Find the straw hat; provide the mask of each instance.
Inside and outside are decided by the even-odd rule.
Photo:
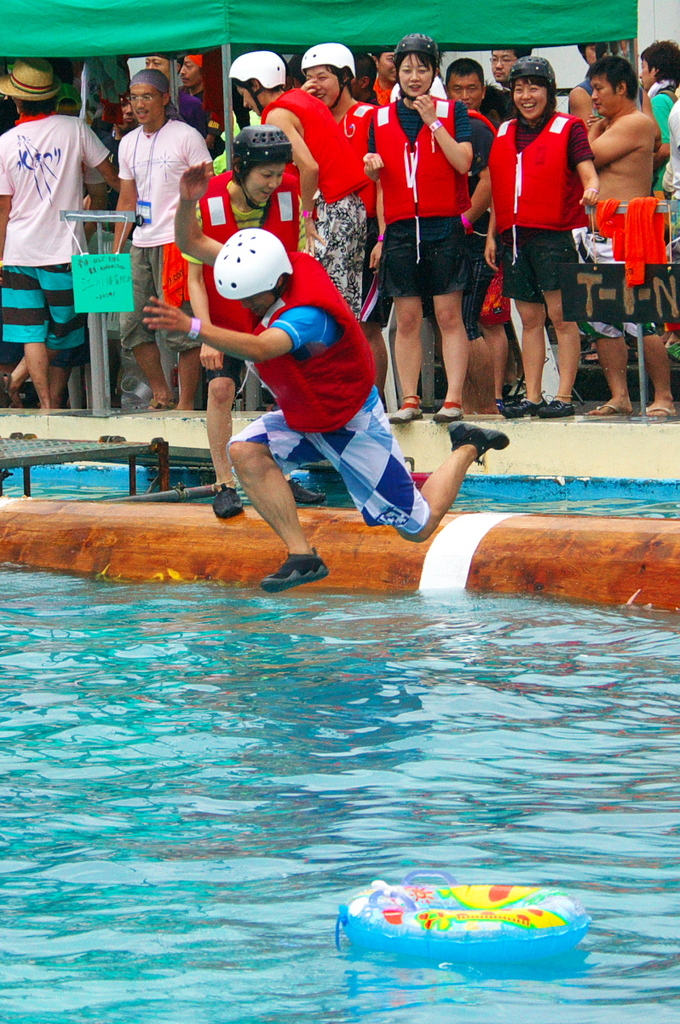
[[[38,58],[24,59],[19,59],[15,62],[11,73],[0,78],[0,92],[7,96],[33,101],[44,100],[54,97],[60,89],[61,83],[55,76],[51,65],[48,61]]]

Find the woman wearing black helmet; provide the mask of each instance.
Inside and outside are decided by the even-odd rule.
[[[468,280],[461,215],[469,206],[467,174],[472,162],[471,132],[467,108],[461,103],[432,97],[431,91],[439,70],[439,51],[431,37],[413,33],[401,40],[394,52],[401,98],[375,112],[365,164],[368,175],[381,184],[386,226],[384,248],[379,240],[375,256],[381,258],[381,288],[394,299],[397,322],[396,359],[403,395],[402,408],[389,419],[400,424],[422,417],[418,387],[422,359],[421,332],[423,297],[433,296],[435,313],[442,335],[442,350],[447,379],[447,393],[443,408],[434,418],[440,423],[462,418],[462,389],[467,368],[469,345],[461,311],[463,290]]]
[[[216,288],[212,269],[216,255],[211,240],[221,245],[239,229],[262,226],[279,237],[288,250],[298,250],[301,238],[299,184],[297,177],[285,173],[285,166],[292,160],[292,146],[281,129],[269,126],[244,128],[234,141],[234,170],[213,177],[211,164],[192,168],[180,181],[181,197],[177,223],[177,240],[182,251],[195,253],[198,259],[190,257],[189,286],[192,309],[195,317],[232,330],[250,330],[251,324],[242,304],[222,298]],[[243,510],[225,450],[232,433],[231,411],[237,387],[240,383],[243,363],[204,345],[200,353],[208,382],[207,431],[218,491],[213,503],[215,515],[227,519]]]
[[[572,392],[580,357],[580,340],[577,324],[563,321],[559,271],[561,263],[579,262],[571,230],[586,225],[585,206],[597,202],[599,184],[584,124],[579,118],[556,112],[556,86],[554,72],[547,59],[527,55],[516,62],[509,75],[516,117],[502,124],[492,146],[489,162],[492,191],[492,208],[485,255],[490,266],[496,268],[496,232],[504,243],[504,294],[515,300],[522,323],[522,346],[526,385],[526,399],[514,406],[506,406],[502,413],[509,419],[537,415],[542,418],[560,418],[574,415]],[[553,401],[547,404],[542,397],[542,378],[545,359],[545,337],[546,305],[558,339],[559,390]]]

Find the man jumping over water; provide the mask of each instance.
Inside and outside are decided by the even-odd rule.
[[[468,468],[488,450],[506,448],[510,439],[501,432],[459,422],[449,427],[452,453],[417,491],[398,445],[391,433],[374,382],[374,368],[368,343],[349,307],[319,263],[306,253],[286,253],[281,241],[263,229],[240,230],[222,246],[196,229],[195,205],[206,190],[213,169],[209,163],[191,168],[182,177],[175,225],[177,246],[184,252],[214,267],[216,288],[222,295],[239,300],[253,315],[253,333],[226,330],[194,319],[155,298],[146,309],[146,324],[152,329],[181,329],[230,356],[254,362],[261,379],[275,395],[280,408],[253,421],[230,442],[229,456],[250,502],[286,545],[288,556],[280,569],[263,579],[261,588],[272,593],[325,578],[329,570],[305,537],[285,473],[307,462],[328,459],[340,474],[367,525],[393,525],[405,540],[420,542],[430,539],[457,495]]]

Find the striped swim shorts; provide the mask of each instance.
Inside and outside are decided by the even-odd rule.
[[[35,267],[4,265],[3,272],[2,303],[3,340],[8,343],[18,344],[45,343],[49,349],[58,350],[75,348],[85,343],[87,314],[75,312],[72,274],[70,262],[58,265]]]
[[[354,503],[369,526],[390,525],[411,534],[419,533],[430,519],[430,507],[415,486],[398,444],[391,432],[377,391],[374,387],[362,409],[340,430],[324,433],[299,433],[288,426],[281,410],[267,413],[251,423],[229,442],[252,442],[266,445],[282,471],[286,473],[308,463],[327,459],[341,476]]]

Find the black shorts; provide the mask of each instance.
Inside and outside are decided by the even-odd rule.
[[[578,256],[572,233],[568,231],[541,230],[518,248],[516,260],[513,264],[513,246],[507,245],[503,255],[504,281],[503,296],[528,303],[543,304],[543,292],[560,290],[560,277],[559,270],[561,264],[578,262]]]
[[[362,275],[362,308],[376,279],[376,272],[370,268],[370,258],[379,236],[379,227],[377,218],[367,218],[367,234],[366,245]],[[365,322],[372,323],[378,323],[382,328],[387,325],[392,304],[390,299],[380,290],[375,304],[371,312],[366,318]]]
[[[470,273],[469,280],[463,296],[462,313],[468,339],[472,341],[480,336],[482,332],[479,324],[479,318],[489,286],[495,275],[495,271],[487,264],[483,254],[483,247],[480,253],[475,236],[465,236],[468,243],[468,253]]]
[[[50,366],[67,369],[86,365],[90,363],[90,355],[89,342],[85,342],[79,345],[70,348],[60,349],[47,349],[50,356]]]
[[[414,231],[407,236],[401,228],[402,221],[387,227],[380,272],[381,289],[388,297],[437,296],[465,290],[468,277],[468,261],[464,243],[464,232],[460,219],[455,219],[449,236],[441,240],[420,242],[420,261]],[[397,232],[389,230],[398,225],[401,229]]]
[[[7,342],[0,340],[0,365],[12,365],[17,363],[22,359],[24,351],[24,344]],[[0,337],[1,340],[1,332]]]
[[[214,379],[223,378],[229,378],[233,380],[237,388],[240,387],[243,375],[244,361],[225,354],[223,356],[223,365],[220,369],[214,370],[206,369],[205,373],[208,384]]]

